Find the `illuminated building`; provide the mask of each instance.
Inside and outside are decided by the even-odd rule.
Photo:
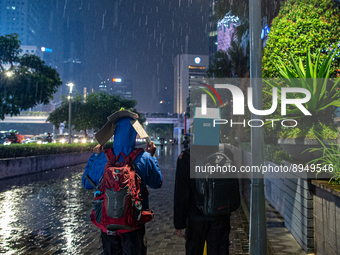
[[[8,0],[6,1],[0,1],[0,5],[1,9],[0,14],[1,14],[0,19],[1,24],[0,28],[0,32],[3,36],[7,34],[17,33],[19,35],[19,39],[23,45],[37,45],[37,35],[39,23],[39,17],[36,4],[34,1],[22,0],[19,1],[15,0]]]
[[[132,98],[132,81],[129,79],[114,78],[112,79],[103,80],[99,86],[99,91],[102,91],[107,93],[111,95],[116,95],[121,97],[122,98],[131,100]]]
[[[189,96],[189,92],[190,86],[202,81],[203,78],[206,77],[206,70],[209,65],[209,57],[210,56],[206,55],[180,54],[182,55],[177,55],[174,61],[174,113],[185,113],[187,106],[187,99]]]

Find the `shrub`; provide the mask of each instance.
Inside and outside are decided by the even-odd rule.
[[[263,63],[263,77],[269,78],[278,76],[278,72],[275,66],[278,62],[277,57],[281,57],[284,63],[292,65],[290,62],[289,52],[296,58],[301,57],[305,65],[307,59],[306,54],[309,46],[313,55],[319,47],[325,51],[339,43],[340,39],[340,12],[338,8],[335,8],[332,0],[287,0],[283,4],[277,17],[273,20],[267,44],[264,50]],[[332,63],[331,72],[335,75],[334,71],[339,67],[339,57]],[[327,53],[320,57],[322,62],[327,56]]]
[[[320,164],[323,172],[324,171],[330,173],[331,177],[329,181],[330,182],[334,185],[335,184],[340,184],[340,148],[338,144],[332,144],[330,140],[329,142],[330,146],[326,146],[322,141],[318,139],[322,146],[322,148],[316,148],[310,149],[311,152],[318,151],[319,151],[323,152],[323,156],[320,158],[311,161],[307,164],[315,164],[313,165]],[[317,172],[318,176],[319,172]]]
[[[274,162],[278,164],[282,164],[282,160],[291,161],[293,158],[282,149],[275,151],[273,159]]]
[[[297,127],[291,128],[282,128],[280,134],[280,138],[285,138],[292,139],[297,138],[316,139],[320,138],[325,139],[336,139],[337,137],[337,131],[336,126],[335,124],[327,125],[324,124],[319,122],[319,123],[314,124],[311,126],[310,124],[306,123],[299,124]]]

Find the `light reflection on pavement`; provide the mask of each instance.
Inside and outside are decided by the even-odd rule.
[[[101,254],[101,243],[99,239],[99,232],[88,219],[92,204],[93,191],[85,190],[80,183],[85,164],[80,165],[2,180],[0,180],[0,253],[11,254]],[[164,238],[173,235],[172,219],[173,189],[175,174],[175,164],[180,150],[178,146],[168,145],[161,150],[159,146],[156,153],[164,176],[163,186],[159,191],[150,189],[150,208],[156,212],[155,220],[147,225],[148,245],[148,255],[158,251],[159,247],[153,246],[158,244],[158,240],[162,234]],[[170,239],[176,241],[172,255],[183,249],[183,241],[172,238]]]

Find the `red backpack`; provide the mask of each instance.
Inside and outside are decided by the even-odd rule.
[[[134,165],[134,161],[143,150],[140,148],[135,148],[127,157],[122,153],[116,156],[114,154],[113,149],[105,150],[105,154],[107,158],[108,162],[105,167],[104,173],[101,179],[99,190],[101,192],[95,192],[94,210],[91,213],[91,221],[104,232],[110,235],[115,235],[131,231],[137,229],[143,223],[151,221],[153,217],[153,212],[150,210],[142,210],[142,200],[140,190],[141,179],[135,171]],[[119,162],[118,159],[121,154],[124,158],[124,162]]]

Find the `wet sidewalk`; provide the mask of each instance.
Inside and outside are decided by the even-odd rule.
[[[85,190],[80,183],[85,164],[77,166],[4,180],[0,180],[0,254],[13,254],[17,255],[24,254],[45,255],[58,254],[102,254],[101,242],[99,238],[100,232],[90,221],[89,216],[92,204],[93,191]],[[162,170],[164,179],[162,188],[157,190],[149,189],[150,195],[150,208],[154,210],[155,214],[154,220],[147,224],[148,255],[170,254],[185,254],[184,239],[176,237],[173,225],[173,200],[176,162],[179,151],[177,147],[167,147],[162,151],[158,151],[157,157]],[[299,247],[296,241],[290,239],[289,232],[283,226],[282,219],[279,219],[273,210],[267,207],[268,222],[277,222],[268,224],[268,233],[269,241],[272,245],[271,250],[280,255],[289,254],[303,254],[297,252]],[[241,208],[231,215],[230,254],[249,254],[249,226],[247,215]],[[288,246],[289,240],[292,245]]]

